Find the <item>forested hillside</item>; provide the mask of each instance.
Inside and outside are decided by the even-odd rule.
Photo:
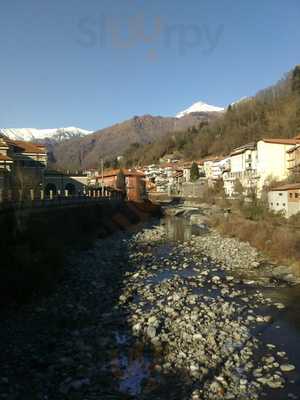
[[[196,128],[190,128],[184,131],[170,134],[152,144],[147,145],[133,144],[129,150],[124,153],[126,165],[153,163],[165,154],[173,153],[178,157],[186,159],[198,159],[212,155],[226,155],[234,148],[255,140],[265,137],[292,137],[300,133],[300,65],[296,67],[275,85],[258,93],[255,97],[249,98],[229,107],[223,116],[209,124],[202,123]]]

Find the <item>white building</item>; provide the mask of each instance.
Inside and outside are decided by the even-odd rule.
[[[234,191],[235,183],[239,180],[245,189],[246,193],[253,189],[257,187],[257,182],[258,178],[257,173],[257,151],[255,143],[250,143],[234,150],[230,155],[230,159],[228,163],[228,168],[224,170],[223,174],[224,188],[225,194],[230,197],[235,195]]]
[[[260,192],[266,180],[270,179],[283,180],[287,178],[289,174],[288,165],[288,159],[289,157],[287,151],[296,145],[298,141],[297,139],[283,139],[263,139],[257,142],[257,172],[259,176],[258,188],[258,192]]]
[[[230,166],[230,157],[227,157],[222,159],[213,161],[213,162],[210,169],[211,171],[211,179],[213,180],[217,180],[222,178],[222,175],[225,170],[229,170],[228,169]]]
[[[268,203],[270,209],[276,212],[283,212],[284,216],[288,218],[296,213],[300,212],[300,183],[294,184],[289,184],[277,187],[268,192]]]
[[[264,139],[260,140],[256,143],[251,143],[236,149],[230,154],[230,170],[223,173],[224,187],[225,193],[230,197],[234,196],[234,187],[237,180],[241,182],[246,194],[254,189],[259,196],[267,180],[283,180],[287,178],[289,173],[288,164],[288,151],[300,141],[296,138],[292,139]]]

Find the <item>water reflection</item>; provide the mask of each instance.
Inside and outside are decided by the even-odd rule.
[[[300,285],[292,287],[279,288],[271,289],[265,289],[265,295],[270,298],[275,302],[281,302],[287,307],[284,312],[285,318],[289,323],[292,328],[298,331],[300,335]],[[299,340],[300,342],[300,336]]]
[[[189,221],[189,220],[183,218],[177,217],[165,217],[164,222],[168,239],[174,241],[182,241],[182,242],[190,240],[192,236],[192,226]]]

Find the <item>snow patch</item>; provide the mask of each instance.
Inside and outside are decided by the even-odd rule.
[[[186,109],[180,112],[175,116],[178,118],[180,118],[191,113],[198,113],[202,112],[206,113],[213,112],[224,112],[224,108],[211,105],[207,104],[203,102],[200,101],[193,104],[193,105]]]

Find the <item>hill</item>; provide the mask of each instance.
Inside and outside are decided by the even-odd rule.
[[[225,155],[231,152],[234,148],[265,137],[293,137],[300,132],[300,65],[296,67],[275,85],[260,92],[254,97],[245,98],[228,107],[221,117],[208,124],[202,124],[195,128],[190,128],[175,134],[170,134],[150,145],[138,146],[133,146],[125,153],[125,161],[127,165],[151,163],[156,161],[165,154],[174,153],[179,157],[189,160],[202,158],[213,155]]]
[[[126,121],[98,131],[80,138],[72,139],[66,142],[60,143],[51,148],[50,160],[53,167],[67,169],[76,169],[95,168],[100,166],[100,162],[102,158],[107,161],[114,159],[125,152],[131,145],[144,145],[152,143],[161,139],[167,134],[185,130],[191,127],[197,126],[204,122],[206,123],[215,119],[221,114],[217,112],[200,112],[190,114],[180,118],[153,116],[149,115],[141,116],[136,116]]]

